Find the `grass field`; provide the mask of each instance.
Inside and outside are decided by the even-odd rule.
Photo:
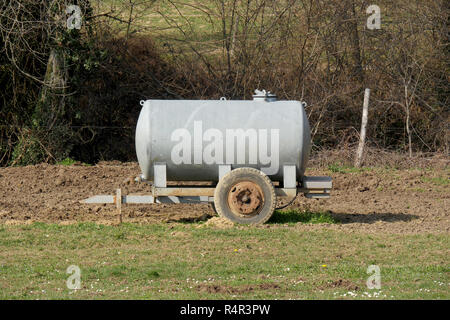
[[[449,270],[448,257],[449,239],[447,234],[386,235],[336,231],[325,228],[306,230],[293,223],[286,223],[295,212],[276,213],[270,224],[259,227],[235,226],[224,229],[201,223],[165,223],[141,225],[128,223],[117,226],[110,226],[87,223],[64,225],[38,223],[14,226],[0,225],[0,299],[223,299],[418,299],[449,299]],[[66,271],[71,264],[81,268],[81,290],[69,290],[65,284],[69,276]],[[381,289],[367,289],[366,282],[369,276],[367,269],[369,265],[379,265],[381,273]],[[307,223],[318,222],[335,223],[321,214],[311,213],[302,220]]]
[[[219,2],[210,0],[202,1],[191,0],[179,1],[169,1],[165,0],[139,3],[133,6],[118,0],[102,0],[94,3],[94,12],[99,15],[108,12],[116,18],[110,20],[111,27],[115,30],[116,35],[125,36],[128,31],[130,35],[150,35],[153,41],[161,45],[162,49],[169,45],[177,52],[189,52],[193,49],[208,55],[215,55],[224,49],[224,39],[232,36],[233,30],[231,31],[233,2],[224,2],[224,9]],[[272,23],[277,23],[278,16],[289,4],[285,1],[278,1],[274,6],[277,10],[268,7],[264,14],[257,8],[261,5],[257,2],[244,2],[236,2],[235,15],[242,15],[239,30],[236,36],[240,37],[239,32],[243,32],[243,20],[248,18],[246,29],[245,37],[257,41],[263,23],[269,28]],[[291,26],[295,22],[290,22]]]
[[[221,40],[222,38],[221,21],[219,15],[220,6],[216,3],[212,1],[203,1],[199,2],[190,0],[180,2],[166,1],[145,2],[135,5],[131,8],[129,4],[122,1],[114,0],[104,0],[94,4],[94,8],[97,13],[111,12],[111,15],[117,16],[121,21],[115,20],[113,25],[124,34],[127,30],[131,12],[131,26],[129,31],[132,33],[150,33],[157,39],[161,37],[166,41],[172,39],[184,39],[194,41]]]

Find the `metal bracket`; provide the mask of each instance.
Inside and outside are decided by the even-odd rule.
[[[306,189],[332,189],[332,178],[327,176],[304,176],[303,179],[302,183],[302,187]]]
[[[222,179],[223,176],[227,174],[227,173],[231,171],[231,165],[219,165],[219,180]]]
[[[332,178],[325,176],[304,176],[302,180],[302,192],[304,192],[305,197],[310,198],[318,198],[316,199],[325,198],[330,198],[330,192],[332,188]]]
[[[153,167],[154,171],[154,183],[153,185],[157,188],[166,188],[167,186],[167,178],[166,163],[155,163]]]
[[[297,185],[296,176],[296,166],[294,165],[284,165],[283,168],[283,188],[288,189],[296,189]]]

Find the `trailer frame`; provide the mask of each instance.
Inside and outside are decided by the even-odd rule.
[[[115,204],[119,212],[120,222],[122,222],[122,204],[150,204],[163,203],[167,204],[190,203],[209,203],[214,202],[214,195],[216,187],[211,185],[173,186],[167,186],[166,172],[167,168],[165,163],[154,163],[154,182],[147,181],[141,177],[136,178],[136,181],[149,183],[151,186],[151,194],[137,194],[123,195],[121,189],[117,189],[115,195],[96,195],[81,201],[81,203],[88,204]],[[302,181],[298,182],[296,178],[296,169],[295,165],[283,165],[283,187],[275,187],[275,191],[277,198],[290,197],[293,201],[299,193],[303,193],[307,198],[313,198],[320,199],[329,198],[332,187],[332,181],[331,177],[323,176],[303,176]],[[231,165],[219,165],[219,180],[226,174],[232,170]]]

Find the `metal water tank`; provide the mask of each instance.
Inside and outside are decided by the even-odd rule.
[[[310,130],[303,102],[295,101],[277,101],[276,96],[264,91],[257,91],[252,100],[151,100],[141,101],[142,107],[136,129],[136,151],[143,178],[147,180],[153,180],[153,164],[165,162],[167,170],[167,180],[178,181],[219,181],[219,164],[231,165],[233,169],[243,167],[253,167],[264,172],[274,181],[283,181],[283,165],[296,165],[297,181],[301,181],[305,171],[310,151]]]

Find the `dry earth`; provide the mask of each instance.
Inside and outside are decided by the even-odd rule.
[[[341,223],[328,225],[314,225],[298,223],[294,227],[302,229],[336,229],[350,232],[381,233],[448,233],[450,229],[450,197],[449,188],[450,171],[446,169],[425,170],[421,169],[401,170],[374,169],[361,172],[341,173],[333,173],[326,169],[309,169],[306,175],[332,175],[333,181],[332,198],[324,200],[308,199],[300,196],[290,208],[306,209],[313,211],[328,211]],[[96,194],[113,194],[116,188],[121,187],[123,194],[135,194],[150,193],[150,188],[147,184],[134,182],[134,178],[139,175],[140,170],[136,163],[102,162],[95,166],[74,165],[70,166],[39,164],[35,166],[0,168],[0,224],[20,224],[38,221],[65,224],[84,221],[91,221],[107,224],[115,224],[119,220],[114,205],[89,205],[78,203],[83,199]],[[180,222],[206,220],[215,214],[208,204],[171,205],[158,204],[156,205],[128,205],[123,208],[124,222],[155,223],[153,222]],[[269,224],[261,227],[283,227],[283,225]],[[214,219],[210,225],[216,226]]]

